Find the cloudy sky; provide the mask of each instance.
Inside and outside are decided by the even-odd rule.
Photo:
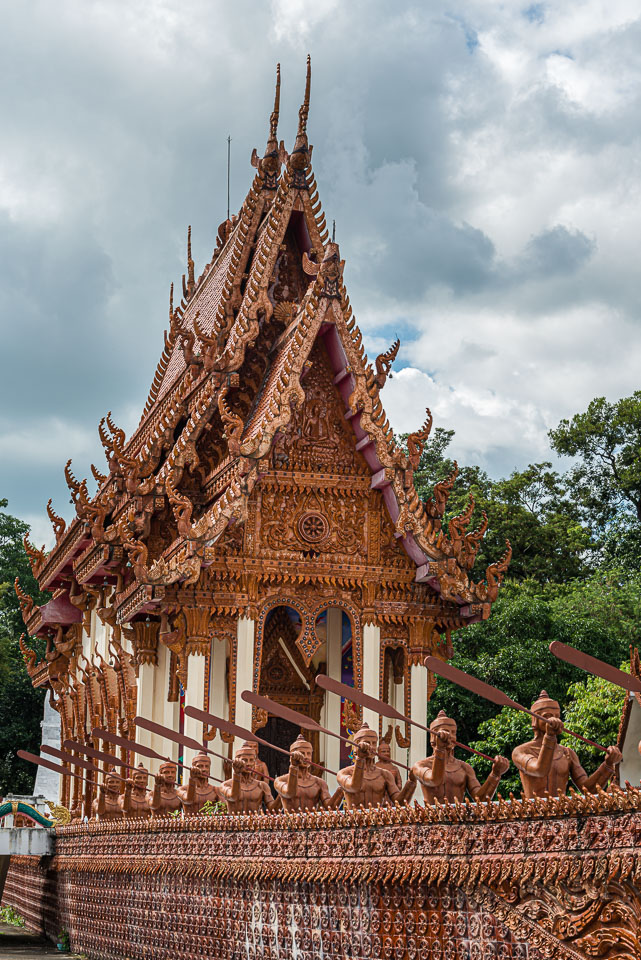
[[[71,514],[62,465],[72,455],[77,476],[87,476],[91,462],[105,468],[96,426],[107,409],[128,432],[137,424],[161,348],[170,284],[184,273],[186,225],[192,224],[197,272],[209,258],[226,205],[226,136],[232,135],[231,207],[237,208],[249,187],[251,149],[265,145],[276,61],[282,63],[281,135],[291,147],[304,83],[305,54],[312,53],[313,73],[309,128],[321,197],[328,220],[336,219],[350,297],[371,356],[401,335],[398,373],[385,389],[385,404],[395,429],[418,427],[429,404],[438,424],[456,430],[453,452],[464,462],[479,462],[497,476],[549,455],[546,431],[599,395],[614,399],[638,389],[640,349],[641,11],[635,0],[557,0],[532,4],[492,0],[392,4],[378,0],[238,0],[234,3],[190,0],[2,0],[0,112],[0,496],[9,497],[9,510],[31,522],[38,542],[51,537],[43,506],[50,495],[59,513]]]

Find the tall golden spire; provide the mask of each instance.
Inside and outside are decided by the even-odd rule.
[[[270,118],[270,131],[269,140],[274,141],[277,149],[277,137],[280,102],[280,87],[281,83],[280,64],[279,62],[276,69],[276,88],[275,93],[274,108]]]
[[[307,59],[306,82],[304,101],[299,110],[299,116],[298,137],[306,135],[306,131],[310,102],[311,78],[311,58],[308,53]]]

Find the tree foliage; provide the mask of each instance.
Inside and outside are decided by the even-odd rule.
[[[29,528],[26,524],[0,509],[0,795],[10,792],[27,794],[32,791],[35,775],[33,767],[16,756],[17,749],[23,748],[37,753],[41,739],[40,723],[43,711],[43,692],[34,690],[25,668],[18,641],[24,627],[13,583],[18,576],[22,589],[40,603],[46,602],[48,594],[40,592],[33,576],[22,541]],[[6,499],[0,499],[0,508],[8,506]]]
[[[610,404],[603,396],[592,400],[585,412],[577,414],[569,422],[566,418],[549,434],[553,449],[559,454],[579,458],[568,474],[572,490],[583,508],[603,531],[622,511],[631,513],[641,523],[641,391],[637,391],[631,396]]]

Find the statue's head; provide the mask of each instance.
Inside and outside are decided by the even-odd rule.
[[[236,759],[243,760],[249,769],[252,770],[256,757],[256,755],[252,741],[245,741],[242,745],[236,752]]]
[[[308,768],[312,761],[313,751],[312,745],[301,733],[297,738],[290,746],[290,754],[296,753],[304,758],[304,766]]]
[[[203,752],[199,752],[192,760],[191,765],[192,773],[198,777],[205,779],[209,777],[211,766],[211,761],[209,755]]]
[[[105,791],[110,794],[118,794],[120,791],[121,780],[115,773],[109,773],[105,775],[104,783]]]
[[[452,741],[456,740],[457,729],[457,725],[455,721],[447,716],[444,710],[440,710],[437,716],[430,724],[430,742],[433,748],[437,747],[438,741],[437,734],[445,732],[449,734]]]
[[[147,788],[149,774],[146,768],[140,763],[133,774],[132,777],[134,788],[143,789]]]
[[[378,746],[378,758],[384,761],[389,761],[391,758],[391,748],[389,743],[385,740],[380,740]]]
[[[533,703],[531,707],[532,712],[539,714],[539,716],[546,717],[551,719],[560,718],[561,714],[560,706],[558,702],[550,697],[545,690],[542,690],[538,697]],[[535,730],[546,730],[547,728],[544,722],[536,717],[532,717],[532,728]]]
[[[373,756],[376,752],[378,743],[378,735],[376,731],[370,728],[366,722],[363,722],[358,730],[353,737],[353,742],[357,745],[362,744],[366,744],[370,747],[370,751]]]
[[[166,761],[161,764],[159,768],[159,776],[162,782],[167,786],[171,786],[175,785],[177,778],[177,765],[171,761]]]

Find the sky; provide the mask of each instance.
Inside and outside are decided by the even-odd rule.
[[[551,456],[546,432],[599,396],[614,400],[639,388],[641,333],[639,266],[641,215],[641,5],[631,0],[558,0],[533,4],[492,0],[417,3],[374,0],[288,0],[223,2],[190,0],[0,0],[0,130],[0,496],[9,498],[9,511],[31,523],[34,541],[52,543],[45,501],[69,519],[72,511],[62,469],[69,456],[79,478],[106,467],[96,424],[108,410],[129,435],[138,422],[162,347],[170,283],[185,273],[187,224],[191,224],[197,275],[210,258],[219,224],[226,215],[226,137],[231,136],[231,207],[238,209],[251,183],[251,148],[265,149],[276,63],[282,64],[280,137],[292,148],[304,86],[305,56],[312,53],[312,97],[308,127],[320,196],[328,222],[335,219],[350,299],[371,359],[399,334],[403,346],[381,399],[396,431],[417,429],[429,405],[436,425],[456,431],[450,452],[462,463],[478,463],[496,478]]]

